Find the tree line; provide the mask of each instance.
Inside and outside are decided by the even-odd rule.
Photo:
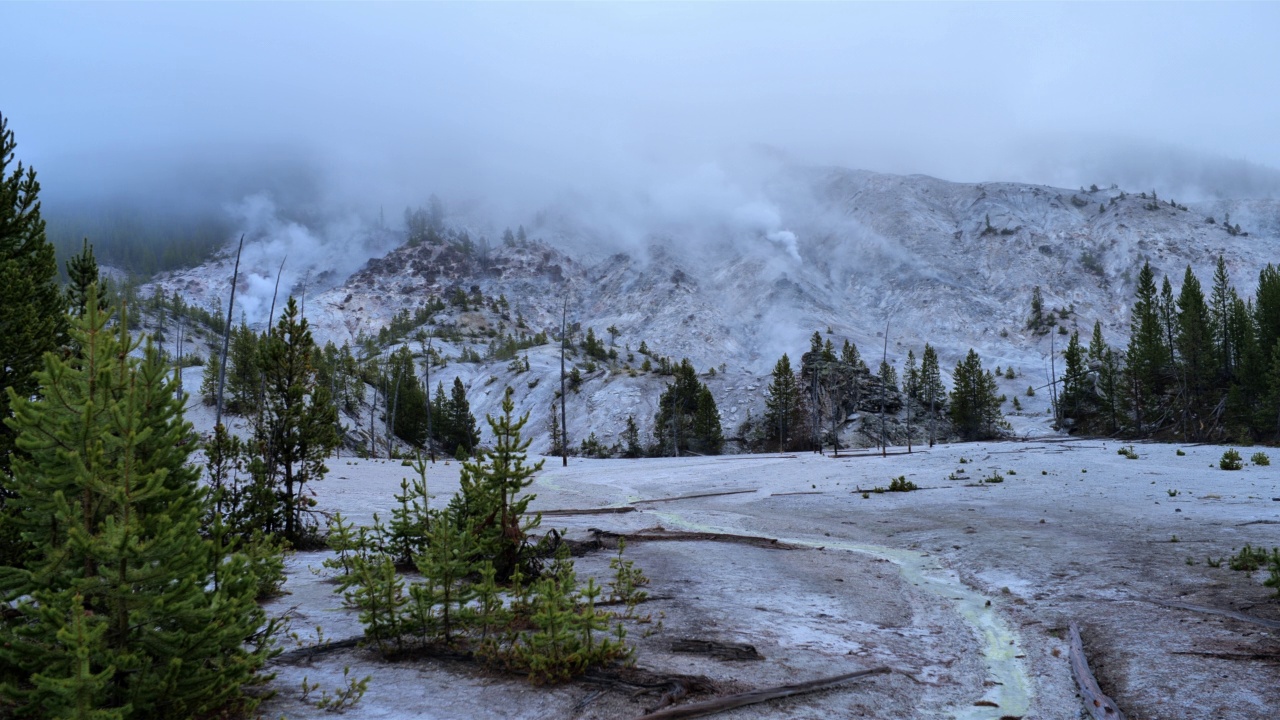
[[[883,357],[875,374],[870,371],[855,343],[845,339],[838,353],[832,342],[815,331],[797,373],[786,353],[776,362],[767,391],[764,416],[752,428],[757,449],[787,451],[818,449],[830,444],[838,453],[842,428],[858,413],[863,413],[862,431],[876,438],[881,447],[890,443],[886,420],[876,424],[872,418],[903,415],[906,425],[905,439],[909,444],[917,432],[931,444],[953,432],[966,441],[996,437],[1007,429],[1001,410],[1002,401],[993,372],[983,369],[979,355],[971,349],[952,372],[953,388],[948,394],[942,380],[937,351],[926,342],[918,364],[914,350],[909,350],[901,379],[893,365]]]
[[[1104,340],[1100,323],[1096,322],[1087,347],[1074,331],[1063,354],[1066,366],[1057,405],[1060,420],[1074,432],[1131,437],[1156,437],[1187,441],[1280,442],[1280,269],[1270,263],[1260,271],[1255,296],[1243,299],[1231,282],[1224,258],[1218,257],[1208,295],[1189,265],[1176,292],[1167,276],[1158,288],[1150,264],[1145,262],[1138,275],[1127,346],[1111,347]]]

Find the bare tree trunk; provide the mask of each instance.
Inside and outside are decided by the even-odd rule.
[[[812,417],[811,421],[813,449],[820,453],[822,446],[820,435],[820,422],[817,391],[817,369],[816,364],[811,373],[811,391]]]
[[[215,422],[215,428],[221,424],[228,350],[232,321],[236,286],[238,282],[238,270],[243,244],[244,235],[242,234],[239,243],[233,275],[228,312],[220,363]]]
[[[906,406],[907,441],[908,447],[908,453],[912,454],[912,438],[911,409],[910,405],[911,401],[911,391],[908,383],[908,389],[904,396],[904,402]]]
[[[936,420],[936,409],[935,405],[936,397],[936,391],[931,387],[929,391],[930,408],[929,448],[934,446],[936,434],[935,430]]]
[[[881,427],[880,440],[882,453],[882,457],[887,456],[887,433],[885,417],[885,406],[887,390],[887,384],[882,376],[881,381],[881,407],[880,411]],[[882,357],[882,368],[887,362],[887,343],[889,331],[889,322],[886,320],[886,327],[884,335],[884,345]]]
[[[1050,363],[1051,369],[1050,382],[1050,391],[1055,427],[1061,429],[1061,420],[1059,412],[1059,405],[1057,391],[1056,366],[1056,351],[1053,337],[1051,333],[1051,348]]]
[[[271,336],[279,285],[286,257],[282,260],[277,272],[277,275],[273,291],[273,297],[269,313],[266,324],[266,333],[267,337]],[[265,374],[260,381],[260,386],[257,398],[257,416],[256,423],[257,427],[261,427],[264,408],[266,379]]]
[[[395,390],[390,410],[389,421],[387,427],[388,459],[393,457],[394,427],[395,419],[398,408],[398,398],[400,383],[400,377],[397,373]]]
[[[177,398],[181,399],[183,394],[183,374],[182,376],[183,344],[184,318],[179,314],[179,320],[175,351],[176,360],[175,365],[175,373],[177,381]]]
[[[376,407],[378,396],[378,388],[375,381],[374,388],[374,395],[370,411],[369,449],[369,459],[374,458],[376,453],[376,438],[375,425]]]
[[[433,410],[431,398],[430,369],[431,365],[432,345],[432,340],[428,340],[427,347],[425,354],[426,358],[425,367],[426,399],[427,421],[427,443],[430,459],[433,464],[437,461],[434,450],[432,430],[432,422]]]
[[[562,466],[567,466],[567,431],[566,400],[565,346],[567,342],[567,298],[565,298],[562,310],[562,322],[560,342],[561,346],[560,360],[561,400],[561,425],[560,429],[561,437]]]

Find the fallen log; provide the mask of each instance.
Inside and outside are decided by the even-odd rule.
[[[724,643],[716,641],[687,638],[674,640],[671,647],[672,652],[681,653],[708,655],[725,661],[763,660],[764,658],[753,645],[736,643]]]
[[[1097,720],[1124,720],[1124,716],[1113,701],[1101,691],[1089,667],[1083,648],[1078,626],[1073,621],[1070,625],[1070,665],[1081,695],[1091,715]]]
[[[707,716],[736,708],[781,698],[804,694],[833,687],[847,681],[878,674],[886,674],[892,672],[891,668],[883,666],[879,667],[793,685],[788,685],[741,693],[699,703],[661,710],[644,715],[637,720],[674,720]]]
[[[1280,629],[1280,621],[1260,618],[1235,611],[1170,601],[1165,601],[1149,598],[1144,598],[1147,602],[1166,607],[1226,617],[1272,629]]]
[[[362,634],[361,636],[326,642],[282,652],[271,659],[270,662],[277,663],[290,664],[311,659],[318,656],[346,649],[356,648],[366,639]]]
[[[530,511],[530,514],[540,514],[545,517],[556,516],[594,515],[603,514],[620,514],[638,511],[637,508],[630,506],[613,507],[586,509],[558,509],[535,511]]]
[[[631,504],[672,502],[682,500],[733,495],[738,494],[755,493],[759,490],[752,489],[737,490],[695,494],[673,497],[650,499],[636,500]]]
[[[1173,655],[1184,655],[1236,661],[1257,661],[1280,662],[1280,653],[1268,652],[1235,653],[1225,652],[1198,651],[1172,651]]]
[[[628,543],[652,541],[706,541],[736,543],[771,549],[796,550],[804,547],[782,542],[775,538],[706,532],[669,531],[659,528],[629,533],[619,533],[591,528],[594,540],[603,544],[605,540],[624,540]]]

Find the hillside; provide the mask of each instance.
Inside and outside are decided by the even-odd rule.
[[[412,245],[388,231],[326,229],[299,241],[297,228],[265,227],[248,238],[237,304],[252,323],[264,318],[282,251],[291,256],[282,291],[305,292],[305,308],[318,340],[343,344],[374,337],[402,311],[413,313],[439,297],[448,307],[433,314],[425,330],[447,336],[432,341],[446,358],[457,358],[468,347],[484,355],[495,336],[557,332],[566,298],[570,324],[608,341],[607,328],[616,327],[617,363],[600,363],[570,400],[569,433],[575,445],[589,430],[611,444],[630,414],[648,431],[665,377],[639,371],[641,340],[656,355],[691,359],[715,394],[727,437],[762,410],[768,371],[784,351],[797,361],[815,329],[838,345],[847,337],[856,343],[870,365],[878,362],[888,324],[888,356],[897,365],[928,342],[937,347],[945,373],[973,346],[987,367],[1015,367],[1020,377],[1000,382],[1009,397],[1046,384],[1051,343],[1066,345],[1064,334],[1035,335],[1025,328],[1032,288],[1041,286],[1047,308],[1062,309],[1061,325],[1087,334],[1099,319],[1110,342],[1125,338],[1134,278],[1143,261],[1177,282],[1188,263],[1205,283],[1220,253],[1242,295],[1251,294],[1260,268],[1280,255],[1280,204],[1266,199],[1183,205],[1115,188],[1083,191],[1012,183],[957,184],[923,176],[898,176],[832,168],[786,168],[703,212],[662,213],[642,230],[611,228],[608,216],[579,217],[563,206],[541,214],[528,224],[528,240],[504,243],[485,218],[449,217],[449,231]],[[516,374],[506,360],[475,363],[451,361],[432,372],[432,384],[461,376],[478,417],[495,410],[503,387],[514,386],[519,410],[534,414],[535,450],[546,448],[545,420],[558,385],[558,351],[550,344],[526,350],[531,370]],[[202,306],[225,305],[233,258],[225,255],[203,266],[158,277],[153,286]],[[1019,434],[1048,432],[1047,397],[1042,391],[1010,419]],[[364,251],[374,256],[346,278],[340,266]],[[378,351],[404,344],[421,351],[410,328]],[[463,305],[446,302],[461,294],[484,299]],[[848,441],[868,444],[848,427]],[[1227,232],[1226,214],[1242,233]],[[585,372],[586,358],[573,359]]]

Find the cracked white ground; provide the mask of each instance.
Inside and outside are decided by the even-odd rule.
[[[551,458],[532,486],[534,510],[584,509],[635,504],[639,511],[622,514],[545,517],[542,525],[584,538],[589,527],[624,532],[657,527],[777,538],[799,548],[775,549],[715,541],[636,542],[626,552],[652,578],[651,595],[670,596],[644,605],[663,626],[647,638],[634,631],[639,665],[660,672],[694,674],[760,688],[886,665],[911,673],[877,676],[821,692],[732,711],[725,718],[1079,718],[1082,707],[1069,672],[1064,628],[1073,620],[1081,625],[1089,658],[1102,685],[1131,719],[1272,718],[1280,706],[1280,642],[1274,631],[1235,620],[1162,607],[1148,600],[1174,600],[1280,619],[1280,604],[1262,578],[1207,565],[1245,545],[1280,546],[1280,472],[1251,464],[1236,473],[1216,468],[1224,447],[1137,444],[1138,460],[1118,456],[1116,441],[952,444],[909,455],[828,458],[811,454],[607,461]],[[382,662],[363,649],[326,654],[304,665],[281,665],[262,717],[319,718],[329,714],[300,702],[302,676],[331,691],[341,685],[344,666],[355,676],[373,675],[367,694],[347,715],[364,718],[612,718],[638,716],[653,699],[634,699],[573,683],[548,690],[453,662]],[[286,648],[314,641],[318,625],[326,640],[357,636],[361,627],[321,573],[322,552],[291,557],[287,595],[270,603],[272,612],[291,611],[296,639],[285,640]],[[401,479],[411,472],[397,461],[331,459],[329,477],[314,486],[321,506],[367,524],[375,511],[387,518]],[[737,662],[669,652],[675,637],[753,644],[763,661]],[[440,462],[429,468],[428,486],[437,507],[457,488],[457,463]],[[908,493],[860,494],[902,474],[922,488]],[[577,559],[578,577],[606,575],[608,552]],[[636,501],[735,490],[753,491],[658,503]],[[1005,478],[1000,484],[977,483],[997,471]]]

